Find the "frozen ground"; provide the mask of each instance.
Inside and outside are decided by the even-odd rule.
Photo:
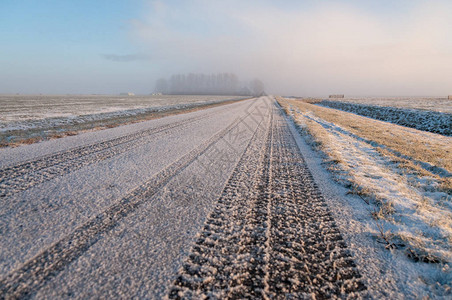
[[[73,118],[88,115],[94,115],[110,113],[122,111],[131,111],[149,108],[159,108],[183,104],[194,103],[201,103],[213,101],[218,101],[244,97],[200,95],[160,95],[138,96],[95,95],[0,95],[0,129],[5,130],[17,129],[15,126],[19,127],[21,122],[24,124],[22,128],[27,126],[27,124],[33,124],[32,120],[42,120],[52,118]]]
[[[331,202],[337,207],[343,206],[343,210],[332,210],[337,214],[343,215],[336,220],[344,223],[347,230],[345,234],[356,241],[352,234],[373,236],[375,240],[393,250],[378,254],[380,258],[397,267],[386,269],[393,274],[388,274],[388,279],[399,273],[401,268],[406,271],[407,278],[398,278],[405,286],[410,281],[409,288],[404,293],[411,298],[421,295],[433,297],[450,296],[452,274],[451,270],[452,254],[451,242],[452,238],[452,211],[450,195],[439,189],[435,179],[420,172],[410,173],[394,162],[391,156],[385,156],[380,148],[391,149],[374,141],[361,137],[359,131],[352,133],[350,129],[321,118],[328,116],[324,110],[318,111],[314,105],[294,101],[286,102],[282,100],[283,105],[308,143],[316,149],[321,149],[325,164],[334,176],[328,175],[347,187],[346,193],[359,195],[361,203],[350,197],[343,197]],[[418,136],[426,145],[433,144],[435,139],[447,140],[451,138],[418,132]],[[393,134],[402,136],[413,130],[394,125],[388,130]],[[360,128],[360,122],[366,118],[346,116],[351,128]],[[315,168],[325,176],[326,172],[315,166],[310,160],[309,164]],[[326,182],[326,190],[333,189],[335,184]],[[379,121],[366,120],[375,126],[379,126]],[[450,178],[449,170],[440,176]],[[303,141],[304,152],[311,152]],[[387,285],[390,281],[377,283]],[[317,154],[317,162],[321,161]],[[336,123],[342,121],[337,118]],[[445,158],[450,159],[450,155]]]
[[[298,139],[271,97],[255,99],[203,110],[20,147],[0,149],[0,230],[2,238],[0,254],[0,297],[49,299],[58,298],[162,298],[197,297],[228,298],[343,298],[396,297],[412,287],[397,282],[407,283],[406,273],[400,272],[390,276],[391,283],[387,285],[385,261],[370,234],[360,236],[365,245],[355,242],[342,224],[353,216],[330,211],[342,209],[327,194],[323,195],[307,166],[311,164],[297,146]],[[366,264],[358,254],[363,248],[372,264]]]
[[[338,101],[324,100],[316,104],[324,106],[358,114],[363,116],[370,117],[375,119],[392,123],[425,131],[442,134],[448,136],[452,136],[452,113],[450,113],[428,110],[423,110],[411,108],[402,108],[400,104],[396,107],[392,107],[384,105],[373,105],[358,103],[351,103],[344,101]],[[448,101],[448,105],[443,105],[441,111],[449,111],[452,106],[452,101],[447,99],[444,101]],[[392,102],[388,102],[385,104],[398,104],[394,101]]]
[[[149,96],[117,96],[95,95],[66,96],[30,95],[23,96],[17,95],[0,95],[0,147],[22,145],[44,140],[71,135],[84,131],[108,128],[123,124],[160,117],[176,112],[180,112],[205,106],[218,104],[233,100],[243,99],[243,97],[227,96],[193,96],[171,95]]]
[[[452,114],[452,100],[447,99],[447,97],[381,97],[353,97],[347,98],[340,99],[336,99],[341,101],[350,103],[372,105],[376,106],[391,107],[410,109],[414,109],[432,111],[447,113]]]
[[[351,195],[349,189],[338,184],[330,173],[325,169],[322,156],[310,146],[302,136],[296,134],[296,141],[302,152],[316,182],[322,191],[332,212],[337,224],[352,252],[361,274],[367,279],[366,283],[373,299],[420,299],[424,298],[437,299],[447,298],[451,291],[444,291],[444,284],[450,283],[451,278],[449,265],[435,266],[428,264],[416,263],[396,251],[386,249],[379,239],[379,230],[370,214],[368,205],[358,196]],[[292,133],[297,133],[297,125],[289,120]]]
[[[2,236],[0,267],[2,277],[0,294],[26,295],[30,293],[38,297],[69,297],[84,298],[97,295],[128,296],[139,295],[156,297],[163,294],[167,282],[176,271],[195,234],[212,206],[234,164],[221,161],[217,149],[223,150],[234,159],[243,148],[244,140],[229,141],[238,117],[245,116],[247,107],[255,102],[237,104],[99,131],[12,149],[1,149],[2,177],[2,195],[0,225]],[[17,274],[26,274],[15,291],[10,293],[10,283],[17,283]],[[80,167],[79,161],[86,163]]]

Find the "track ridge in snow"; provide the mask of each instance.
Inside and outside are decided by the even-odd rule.
[[[142,130],[138,132],[94,144],[79,147],[44,156],[37,159],[4,168],[0,172],[0,199],[28,189],[36,185],[44,182],[50,180],[55,177],[64,175],[97,162],[108,159],[128,151],[139,146],[150,142],[150,138],[154,137],[160,133],[164,134],[173,129],[181,127],[197,121],[207,117],[209,115],[205,114],[182,121],[160,126],[150,129]]]
[[[315,184],[291,133],[279,110],[274,110],[273,119],[267,123],[267,127],[258,133],[244,152],[224,189],[216,207],[207,220],[184,265],[181,269],[168,293],[169,299],[201,298],[228,299],[257,298],[261,299],[276,298],[361,298],[366,288],[363,283],[348,250],[319,190]]]
[[[18,298],[29,297],[47,282],[51,278],[55,276],[68,265],[82,255],[94,244],[102,237],[103,233],[107,232],[116,226],[121,220],[132,212],[143,203],[148,200],[170,181],[192,163],[197,160],[199,156],[205,153],[214,145],[233,130],[241,123],[242,119],[238,117],[228,126],[214,135],[206,141],[170,165],[155,176],[150,180],[137,188],[113,205],[84,224],[75,229],[72,233],[41,252],[33,258],[25,262],[23,265],[0,280],[0,298]],[[251,111],[246,114],[250,115]]]

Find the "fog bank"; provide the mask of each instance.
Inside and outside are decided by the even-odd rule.
[[[165,76],[179,72],[203,72],[208,73],[231,72],[245,78],[258,77],[264,81],[268,92],[282,94],[311,95],[325,95],[331,93],[344,93],[350,95],[445,95],[452,92],[452,4],[448,1],[404,1],[399,10],[392,13],[384,9],[377,11],[365,8],[356,1],[344,1],[342,5],[332,1],[305,1],[305,5],[286,7],[279,2],[261,1],[226,1],[184,1],[175,3],[162,1],[150,1],[143,18],[131,20],[130,34],[133,41],[158,64],[160,75]],[[384,1],[380,1],[382,5],[391,5]]]

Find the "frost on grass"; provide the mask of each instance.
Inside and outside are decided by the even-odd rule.
[[[342,102],[363,104],[375,106],[400,108],[407,109],[412,109],[428,111],[433,111],[447,113],[452,113],[452,108],[450,100],[446,97],[416,97],[410,96],[412,97],[346,97],[339,100]]]
[[[390,154],[391,149],[370,141],[359,136],[359,132],[351,133],[348,129],[323,119],[310,109],[312,105],[297,101],[279,100],[288,115],[292,117],[301,133],[305,135],[313,147],[320,150],[324,155],[325,166],[334,174],[335,179],[350,189],[350,193],[356,194],[369,204],[367,209],[375,221],[375,226],[369,229],[378,241],[384,244],[387,248],[404,254],[416,262],[433,263],[439,265],[438,279],[430,284],[438,284],[445,290],[450,290],[452,251],[452,199],[449,190],[441,189],[441,178],[450,176],[450,170],[446,169],[446,175],[434,176],[424,169],[418,172],[405,166]],[[427,146],[432,141],[426,136],[424,141]],[[402,129],[394,128],[395,132]]]
[[[425,131],[442,134],[448,136],[452,136],[452,114],[440,112],[415,109],[400,108],[354,103],[350,103],[337,101],[324,100],[316,104],[323,106],[337,109],[384,121]]]

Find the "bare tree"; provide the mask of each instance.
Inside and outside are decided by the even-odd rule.
[[[169,80],[163,79],[158,79],[156,82],[156,92],[159,92],[167,94],[206,94],[229,95],[260,95],[264,93],[264,87],[262,82],[257,79],[254,80],[248,85],[241,83],[236,75],[231,73],[224,73],[205,75],[207,74],[197,74],[191,73],[187,75],[181,74],[172,75]]]
[[[155,92],[164,94],[168,94],[169,92],[168,81],[166,79],[162,78],[161,78],[157,80],[155,86]]]
[[[251,89],[253,93],[254,96],[261,96],[265,93],[264,90],[264,86],[263,82],[258,79],[254,79],[251,83]]]

